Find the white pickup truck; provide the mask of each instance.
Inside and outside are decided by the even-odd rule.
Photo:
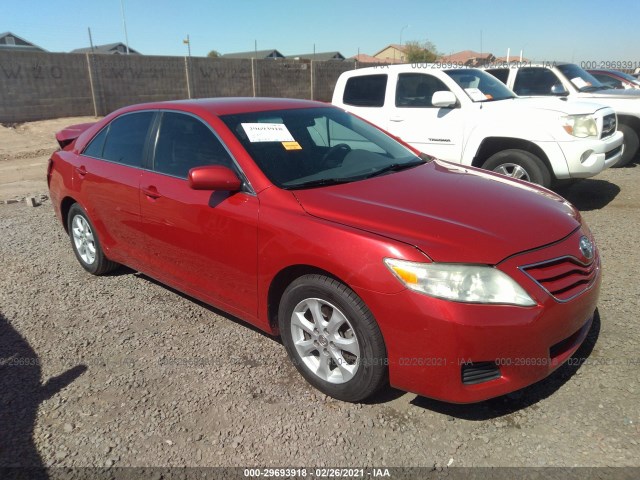
[[[558,180],[591,177],[617,162],[622,154],[623,134],[617,131],[617,118],[612,108],[596,104],[564,101],[556,98],[542,99],[521,99],[494,77],[480,70],[466,68],[440,69],[431,64],[407,64],[366,68],[345,72],[339,77],[333,95],[332,103],[377,125],[423,152],[441,159],[479,167],[547,186]]]
[[[640,145],[640,90],[619,90],[611,89],[600,82],[593,76],[576,64],[559,62],[539,64],[517,63],[507,64],[485,69],[504,83],[516,93],[521,96],[556,96],[608,105],[616,111],[618,119],[618,128],[624,135],[625,150],[621,159],[615,166],[620,167],[629,163],[637,155]]]

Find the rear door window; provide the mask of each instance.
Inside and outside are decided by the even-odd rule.
[[[560,83],[559,79],[550,69],[542,67],[528,67],[518,69],[513,89],[516,94],[524,96],[543,95],[552,95],[551,89],[555,84]]]
[[[117,118],[110,123],[106,137],[101,158],[126,165],[137,167],[141,167],[143,162],[144,149],[152,120],[155,112],[144,112],[125,114]],[[92,148],[93,142],[88,147]],[[94,141],[98,140],[97,136]]]
[[[343,97],[343,102],[348,105],[367,107],[383,107],[385,100],[385,95],[388,78],[386,74],[377,74],[375,75],[367,75],[351,77],[347,81]]]

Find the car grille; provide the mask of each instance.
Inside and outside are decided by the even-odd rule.
[[[615,114],[610,114],[603,117],[603,127],[602,131],[601,138],[605,138],[610,136],[614,134],[617,128],[617,122]]]
[[[557,300],[561,302],[566,302],[572,299],[591,288],[597,277],[600,266],[599,256],[596,253],[596,257],[589,263],[585,264],[573,257],[564,257],[533,265],[522,267],[522,270],[546,291]]]
[[[613,157],[617,155],[621,152],[622,148],[622,145],[611,150],[605,154],[605,160],[608,160]]]

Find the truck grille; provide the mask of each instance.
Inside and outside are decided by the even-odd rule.
[[[617,122],[615,114],[610,114],[603,117],[603,127],[602,131],[601,138],[605,138],[610,136],[614,134],[617,128]]]
[[[562,302],[566,302],[572,299],[591,288],[597,277],[600,267],[600,263],[599,256],[596,254],[595,258],[589,263],[585,264],[573,257],[563,257],[538,264],[521,267],[524,272],[546,291],[558,301]]]

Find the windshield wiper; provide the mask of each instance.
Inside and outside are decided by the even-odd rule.
[[[595,86],[591,85],[593,86],[587,86],[580,89],[579,90],[579,91],[584,92],[596,91],[601,90],[605,90],[609,88],[605,86]]]
[[[391,172],[395,172],[410,168],[427,163],[427,161],[420,159],[421,160],[411,162],[401,163],[394,163],[387,166],[370,174],[367,175],[363,178],[370,178],[381,175],[385,173]]]
[[[354,178],[326,178],[322,179],[312,180],[291,185],[283,185],[283,189],[298,189],[311,188],[323,186],[337,185],[338,184],[349,183],[355,180]]]

